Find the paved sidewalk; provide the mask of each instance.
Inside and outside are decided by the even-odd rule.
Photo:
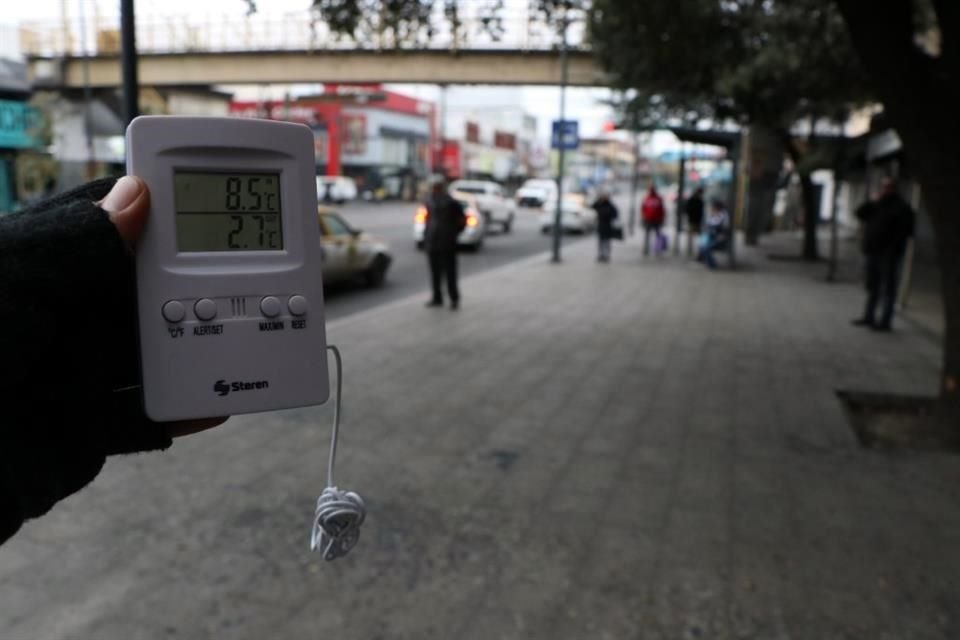
[[[838,389],[931,393],[936,387],[938,348],[908,325],[883,336],[849,327],[863,299],[855,284],[824,284],[820,267],[766,261],[766,251],[740,251],[740,271],[709,273],[681,258],[641,259],[635,244],[616,244],[612,265],[594,264],[592,241],[566,247],[563,265],[552,265],[543,257],[467,279],[463,311],[425,310],[420,296],[332,323],[328,333],[346,357],[345,418],[338,482],[363,493],[371,511],[360,543],[349,557],[328,565],[306,550],[313,503],[323,484],[330,408],[235,418],[222,428],[178,442],[168,454],[115,459],[94,484],[0,548],[0,639],[13,640],[188,638],[572,639],[591,638],[919,639],[960,637],[960,502],[960,460],[936,454],[878,454],[859,450],[833,394]]]

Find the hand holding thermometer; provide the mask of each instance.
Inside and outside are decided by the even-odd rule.
[[[135,118],[126,131],[127,173],[140,177],[150,189],[151,209],[136,257],[141,368],[145,413],[154,421],[171,421],[267,411],[326,403],[329,393],[321,268],[320,232],[316,208],[314,143],[311,129],[299,124],[239,118],[152,116]],[[340,519],[318,524],[327,533],[345,532],[347,520],[355,525],[349,533],[354,541],[362,517],[343,505],[328,517]],[[333,555],[331,542],[324,554],[329,560],[350,550],[342,539]],[[337,497],[350,501],[362,512],[360,497],[342,492]],[[330,453],[335,450],[336,425]]]

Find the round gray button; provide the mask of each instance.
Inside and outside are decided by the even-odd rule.
[[[194,306],[194,311],[198,319],[202,321],[209,321],[216,317],[217,313],[217,308],[216,304],[213,300],[204,298],[197,301]]]
[[[308,310],[308,303],[306,298],[300,295],[294,295],[288,299],[288,307],[292,315],[297,316],[301,316],[306,314]]]
[[[177,323],[182,321],[185,317],[185,310],[184,305],[179,301],[173,300],[165,303],[162,307],[162,314],[165,320],[171,323]]]
[[[261,300],[260,309],[264,316],[272,318],[281,314],[281,305],[278,299],[272,296],[267,296]]]

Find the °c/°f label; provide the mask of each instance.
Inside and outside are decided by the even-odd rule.
[[[291,321],[291,329],[297,330],[306,329],[307,323],[306,319],[295,319]]]

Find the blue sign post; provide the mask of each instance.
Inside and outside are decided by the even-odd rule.
[[[559,150],[576,150],[579,144],[578,121],[572,120],[554,120],[552,123],[551,148]]]

